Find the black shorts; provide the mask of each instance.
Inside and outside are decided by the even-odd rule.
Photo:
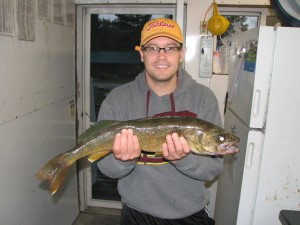
[[[121,221],[120,225],[214,225],[215,221],[211,218],[208,215],[205,209],[203,209],[200,211],[190,216],[184,218],[178,219],[162,219],[140,212],[129,207],[125,205],[124,205],[122,210]]]

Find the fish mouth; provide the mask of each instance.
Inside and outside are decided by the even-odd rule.
[[[232,143],[230,144],[222,144],[219,146],[218,147],[218,152],[215,153],[215,155],[220,155],[235,154],[239,152],[239,150],[234,144],[236,143]]]

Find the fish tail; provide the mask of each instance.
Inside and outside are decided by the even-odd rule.
[[[63,154],[54,158],[47,163],[36,173],[36,177],[41,180],[50,182],[49,183],[49,191],[52,195],[55,194],[61,185],[63,180],[69,168],[70,164],[65,161],[65,158]]]

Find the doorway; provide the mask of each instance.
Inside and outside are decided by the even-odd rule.
[[[97,120],[97,116],[102,102],[110,91],[114,88],[125,83],[132,81],[144,68],[138,52],[134,50],[135,46],[140,44],[140,33],[145,23],[151,19],[160,17],[175,18],[176,10],[176,4],[154,4],[148,5],[139,3],[132,5],[127,4],[121,5],[114,4],[77,6],[77,41],[78,51],[77,58],[78,100],[77,104],[79,119],[79,134],[94,124]],[[117,180],[109,178],[102,174],[97,167],[97,161],[91,164],[84,160],[80,162],[79,179],[81,210],[84,210],[90,206],[116,208],[121,208],[120,196],[117,191]]]

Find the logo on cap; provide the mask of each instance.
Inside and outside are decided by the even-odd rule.
[[[159,22],[154,22],[149,24],[149,28],[146,30],[149,31],[153,28],[161,26],[162,27],[164,27],[173,28],[174,30],[175,26],[176,25],[172,24],[162,21],[157,21]]]
[[[163,36],[171,38],[179,42],[179,43],[183,43],[183,38],[181,30],[178,24],[175,20],[163,18],[159,18],[157,19],[151,20],[146,23],[141,33],[141,41],[140,46],[144,45],[145,43],[154,38],[161,36]]]

